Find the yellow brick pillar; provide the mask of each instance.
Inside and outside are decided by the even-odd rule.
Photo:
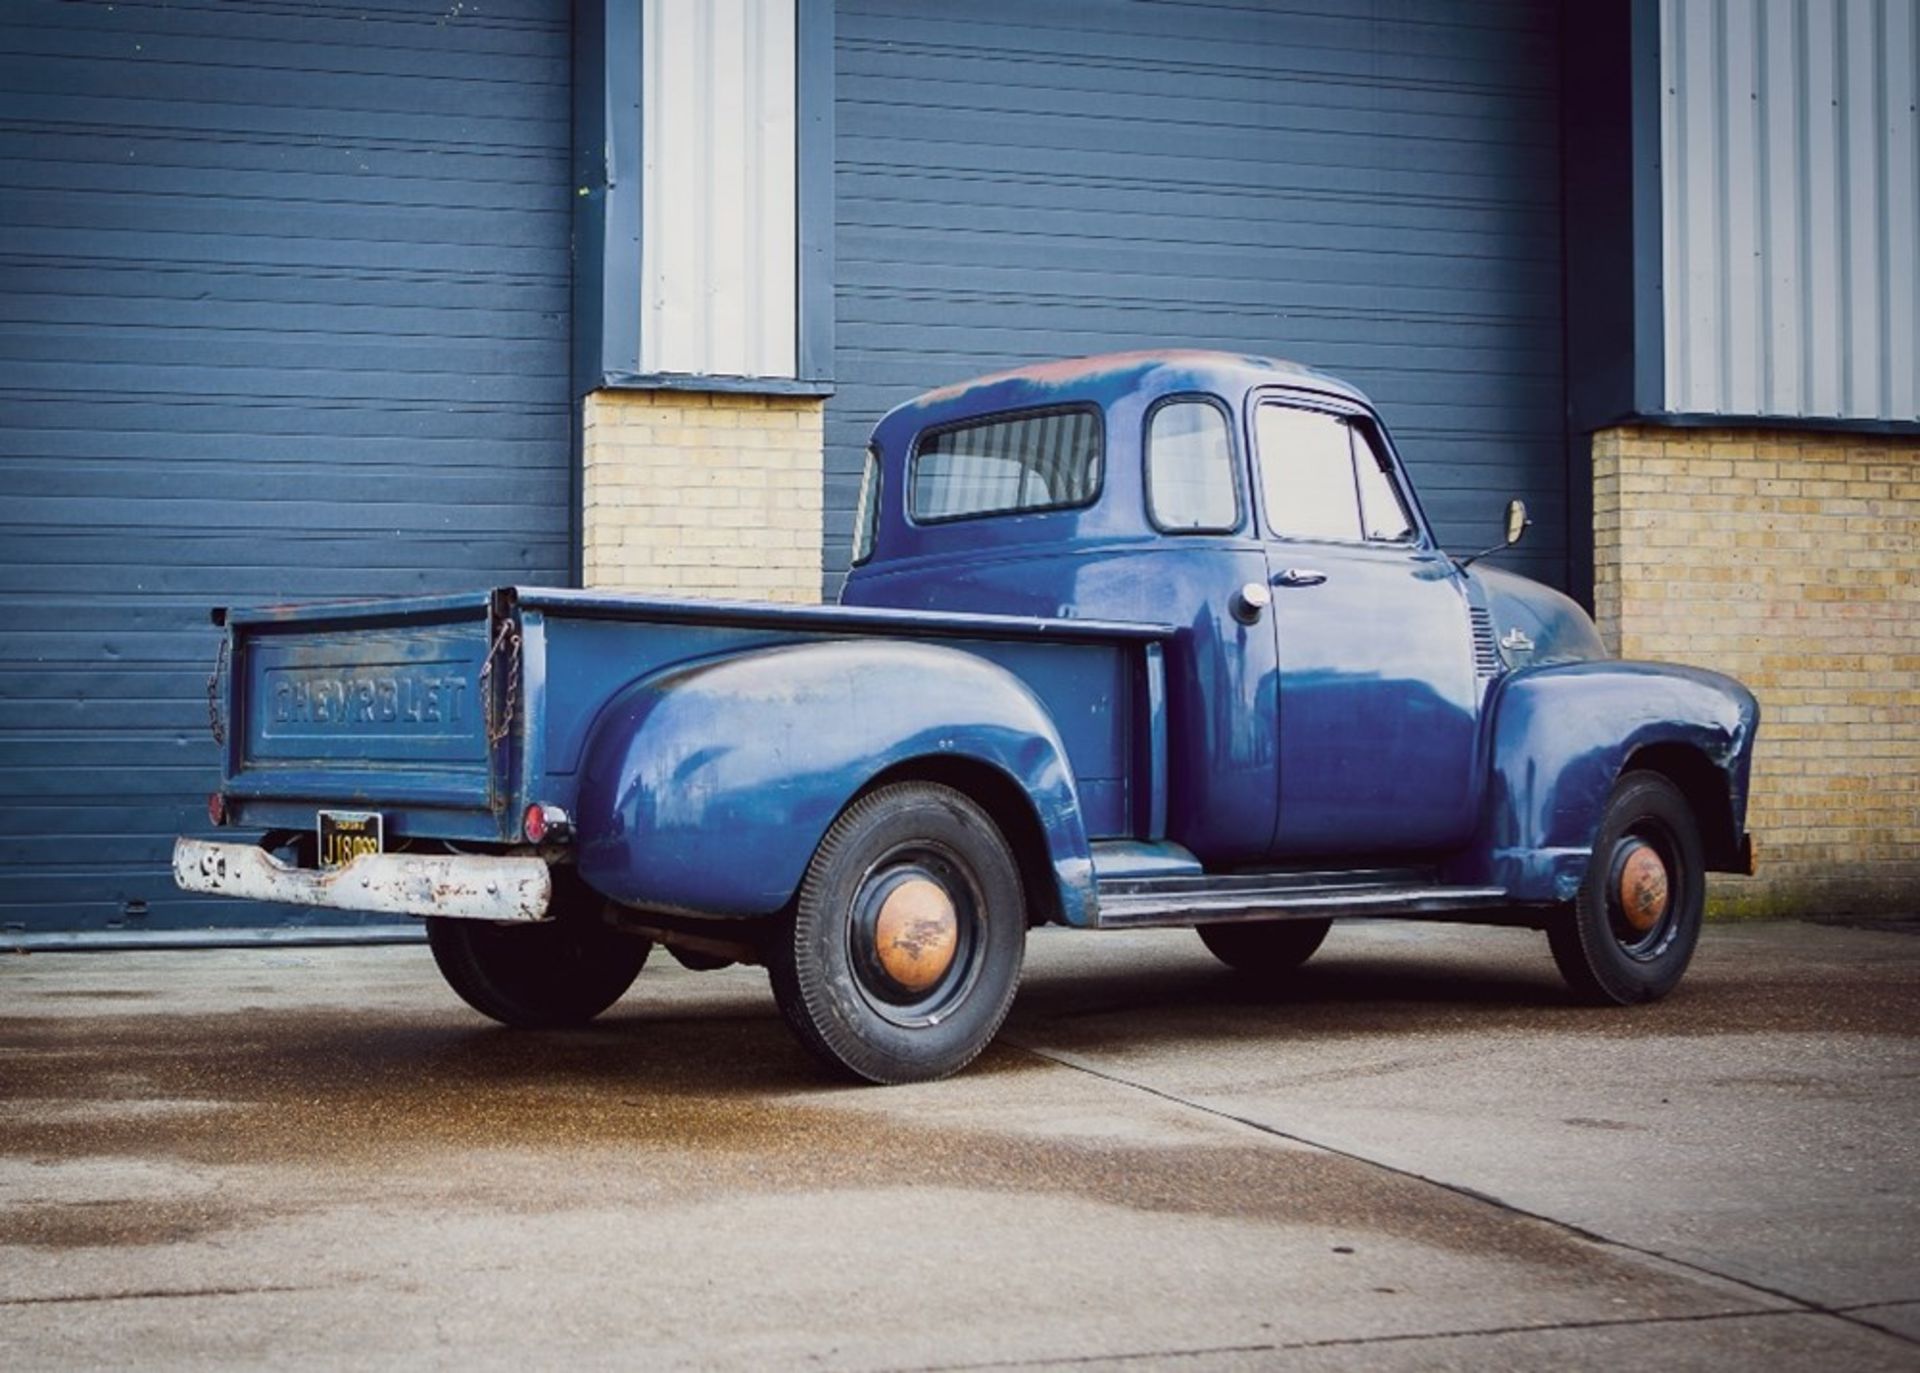
[[[1593,441],[1596,617],[1608,646],[1623,656],[1692,664],[1729,672],[1754,689],[1762,708],[1749,821],[1759,846],[1760,878],[1715,883],[1714,908],[1724,913],[1808,914],[1920,907],[1920,575],[1920,440],[1834,433],[1622,427],[1598,432]]]
[[[820,600],[822,530],[823,400],[812,398],[662,390],[607,391],[589,393],[583,411],[584,580],[587,587],[686,596],[810,603]]]

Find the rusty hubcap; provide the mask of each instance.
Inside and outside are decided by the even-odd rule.
[[[1622,918],[1635,931],[1643,934],[1653,929],[1666,914],[1669,902],[1670,884],[1666,866],[1657,850],[1643,841],[1635,841],[1620,860],[1617,897]]]
[[[951,968],[958,944],[959,923],[954,903],[939,884],[921,877],[901,882],[884,900],[874,924],[875,955],[885,975],[905,990],[914,994],[932,988]]]

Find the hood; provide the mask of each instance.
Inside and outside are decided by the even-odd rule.
[[[1603,659],[1609,656],[1589,615],[1569,597],[1541,583],[1498,568],[1475,566],[1467,573],[1484,600],[1493,623],[1495,640],[1508,669]]]

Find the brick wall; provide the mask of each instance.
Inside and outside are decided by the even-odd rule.
[[[1920,595],[1915,538],[1920,526],[1920,440],[1770,431],[1715,431],[1625,427],[1594,435],[1595,614],[1609,647],[1623,656],[1696,664],[1738,676],[1759,696],[1762,712],[1749,823],[1758,843],[1761,877],[1715,881],[1715,908],[1728,914],[1920,908]]]
[[[816,399],[672,391],[600,391],[586,396],[583,415],[584,579],[588,587],[690,596],[801,602],[818,602],[821,582],[823,402]]]

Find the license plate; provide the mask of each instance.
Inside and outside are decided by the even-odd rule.
[[[379,854],[383,847],[383,816],[378,813],[334,811],[318,811],[318,850],[320,866],[325,869],[342,867],[365,854]]]

